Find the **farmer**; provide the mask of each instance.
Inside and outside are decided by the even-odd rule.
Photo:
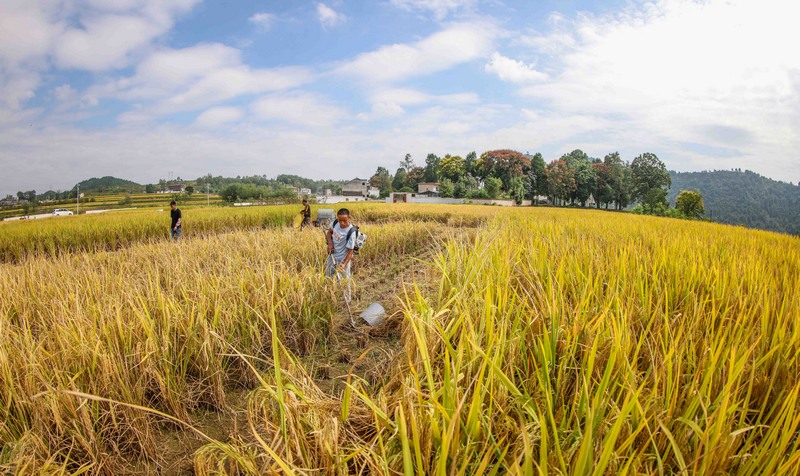
[[[302,199],[303,208],[300,213],[303,215],[303,220],[301,224],[301,229],[307,226],[311,226],[310,220],[311,214],[311,210],[309,205],[307,199]]]
[[[350,265],[356,242],[356,233],[351,233],[348,238],[348,233],[353,227],[350,221],[351,220],[349,209],[343,208],[337,211],[337,220],[333,222],[330,228],[327,232],[326,237],[328,248],[328,258],[326,263],[325,272],[326,276],[333,277],[338,275],[339,279],[350,277]]]
[[[181,231],[181,223],[182,215],[180,209],[177,208],[177,204],[174,200],[170,202],[171,212],[171,224],[170,235],[172,239],[177,241],[180,237]]]

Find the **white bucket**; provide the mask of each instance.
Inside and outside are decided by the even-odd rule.
[[[366,321],[370,326],[374,327],[379,325],[383,322],[385,315],[385,310],[380,303],[374,302],[367,307],[359,316]]]

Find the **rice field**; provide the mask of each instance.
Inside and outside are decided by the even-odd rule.
[[[168,243],[162,216],[131,211],[99,226],[96,217],[71,217],[41,228],[8,224],[0,227],[0,471],[13,474],[754,474],[798,474],[800,454],[800,239],[790,236],[719,225],[586,210],[463,206],[361,205],[352,214],[369,239],[354,267],[354,313],[379,300],[390,316],[379,328],[351,327],[341,284],[321,277],[324,247],[320,230],[297,231],[284,227],[298,207],[265,207],[243,210],[197,209],[187,216],[183,242]]]
[[[223,204],[220,195],[207,195],[203,193],[196,193],[191,195],[181,194],[144,193],[136,194],[119,194],[103,193],[98,195],[91,194],[82,198],[78,210],[82,214],[88,211],[135,208],[142,209],[146,208],[155,209],[163,208],[169,209],[168,203],[175,198],[182,209]],[[76,212],[76,203],[74,198],[70,200],[61,200],[53,202],[40,202],[32,214],[50,214],[54,208],[66,208],[73,212]],[[7,208],[0,208],[0,221],[7,218],[25,215],[21,206],[15,206]]]

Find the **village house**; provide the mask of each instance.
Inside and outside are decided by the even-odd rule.
[[[363,179],[355,178],[342,185],[342,196],[359,196],[366,197],[370,186],[368,179]]]
[[[434,196],[438,196],[440,192],[439,188],[441,183],[437,182],[423,182],[418,184],[418,193],[423,195]]]
[[[18,204],[18,202],[17,198],[11,195],[7,195],[4,199],[0,200],[0,207],[9,207],[14,206]]]

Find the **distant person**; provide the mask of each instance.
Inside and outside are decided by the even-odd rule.
[[[177,241],[180,237],[181,233],[181,223],[182,217],[181,210],[177,208],[177,204],[174,200],[170,202],[171,212],[171,224],[170,235],[172,239]]]
[[[350,277],[350,266],[356,244],[357,232],[352,232],[355,228],[351,223],[350,213],[348,209],[342,208],[337,213],[337,220],[332,223],[330,228],[326,234],[328,254],[325,270],[325,275],[329,277],[337,276],[341,279]]]
[[[302,200],[303,207],[300,213],[303,215],[303,220],[300,227],[301,229],[308,226],[311,226],[311,220],[310,222],[311,214],[311,210],[307,198]]]

